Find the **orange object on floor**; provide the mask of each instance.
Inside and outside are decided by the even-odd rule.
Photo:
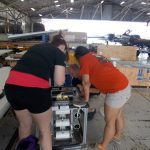
[[[97,144],[96,147],[100,150],[105,150],[102,146],[101,144]]]

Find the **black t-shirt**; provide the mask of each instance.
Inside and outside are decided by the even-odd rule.
[[[65,54],[57,48],[52,45],[53,44],[48,43],[44,43],[42,44],[35,45],[28,50],[18,62],[15,67],[11,69],[14,70],[26,73],[32,74],[41,78],[46,79],[44,80],[49,80],[49,78],[53,79],[54,71],[54,66],[57,65],[65,66]]]

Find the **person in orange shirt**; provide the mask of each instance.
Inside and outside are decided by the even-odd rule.
[[[118,141],[121,137],[124,125],[123,112],[123,107],[125,103],[129,100],[131,93],[131,88],[129,84],[128,79],[115,67],[113,65],[110,61],[101,61],[96,58],[96,56],[92,55],[89,50],[85,47],[81,46],[78,46],[75,51],[75,56],[79,62],[80,66],[80,74],[82,77],[82,84],[84,89],[85,95],[84,99],[87,103],[89,99],[89,89],[91,84],[95,86],[100,92],[106,94],[104,107],[105,121],[106,123],[104,131],[103,140],[98,144],[95,146],[100,150],[105,150],[107,146],[111,140],[115,140]]]
[[[72,86],[77,87],[79,89],[80,97],[84,97],[84,90],[82,85],[82,81],[79,73],[80,70],[79,65],[75,64],[71,64],[70,66],[69,64],[69,69],[68,69],[70,74],[72,77]],[[89,105],[88,112],[88,121],[92,120],[96,112],[96,109],[95,108],[91,108]],[[90,97],[94,95],[98,95],[100,94],[99,90],[97,90],[92,84],[89,89]]]
[[[79,65],[75,64],[71,64],[70,66],[69,64],[69,72],[72,77],[72,85],[79,88],[80,92],[80,96],[83,97],[84,96],[84,92],[82,84],[82,80],[81,80],[79,72],[80,70]],[[90,87],[90,96],[95,95],[99,95],[100,94],[99,90],[97,90],[92,84]]]

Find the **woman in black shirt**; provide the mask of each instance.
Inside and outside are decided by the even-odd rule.
[[[5,90],[6,96],[9,102],[14,110],[19,123],[19,137],[21,141],[30,138],[31,131],[32,121],[34,121],[39,130],[39,140],[42,150],[52,150],[51,136],[50,129],[50,124],[52,112],[51,107],[52,106],[51,99],[50,91],[49,90],[51,86],[51,82],[49,81],[54,81],[57,86],[61,86],[65,80],[65,67],[66,53],[67,45],[65,41],[61,35],[55,35],[51,43],[45,43],[36,45],[30,48],[23,56],[16,65],[15,67],[11,69],[10,73],[5,85]]]

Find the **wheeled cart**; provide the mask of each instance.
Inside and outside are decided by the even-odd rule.
[[[51,129],[53,150],[78,150],[82,149],[86,150],[87,148],[87,138],[86,140],[87,134],[87,122],[88,106],[86,103],[79,99],[77,92],[77,89],[73,87],[65,88],[59,88],[53,87],[51,91],[51,95],[53,100],[52,109],[52,119],[50,127]],[[60,97],[59,93],[60,94],[62,95]]]

